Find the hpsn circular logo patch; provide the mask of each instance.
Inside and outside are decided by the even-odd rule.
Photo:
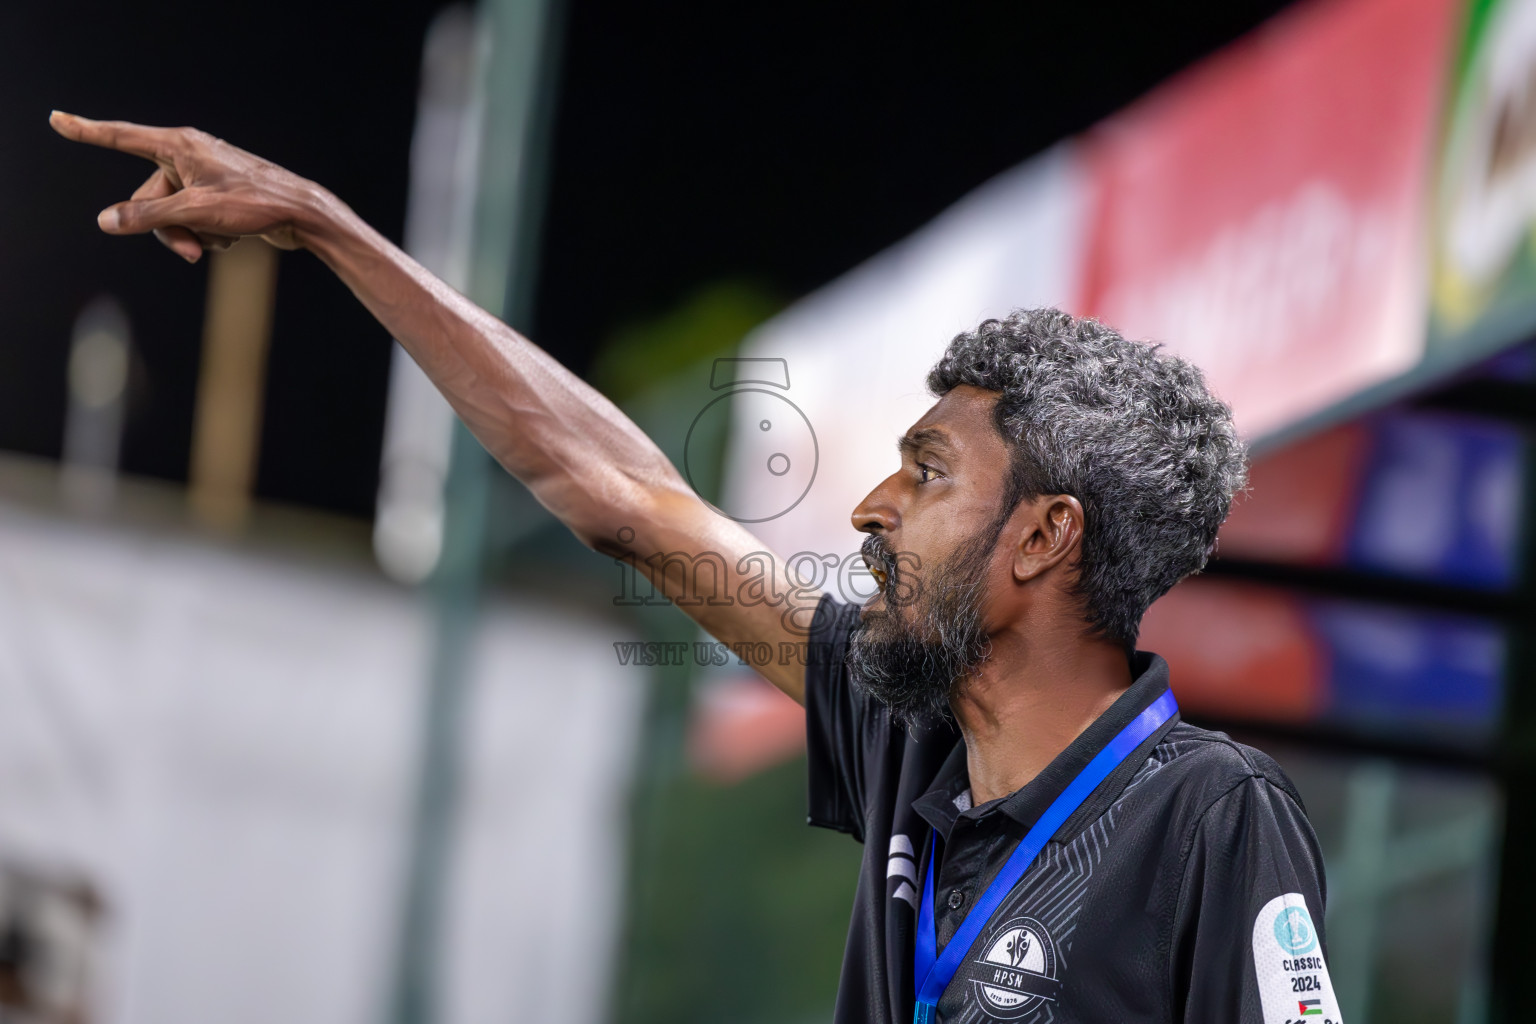
[[[1292,956],[1308,953],[1317,947],[1317,939],[1315,929],[1306,908],[1302,906],[1287,906],[1282,908],[1274,923],[1275,936],[1282,950]]]

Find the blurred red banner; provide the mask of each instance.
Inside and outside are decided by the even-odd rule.
[[[1157,338],[1202,367],[1219,393],[1234,406],[1245,434],[1259,437],[1414,366],[1424,352],[1426,302],[1424,241],[1428,171],[1460,3],[1450,0],[1321,0],[1283,15],[1094,130],[1084,139],[1084,156],[1096,197],[1080,307],[1133,336]]]

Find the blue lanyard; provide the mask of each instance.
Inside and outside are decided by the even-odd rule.
[[[915,958],[916,1002],[913,1024],[931,1024],[935,1020],[937,1004],[964,957],[1007,894],[1013,889],[1051,837],[1107,776],[1178,711],[1173,693],[1167,690],[1107,744],[1048,807],[1020,843],[967,916],[941,954],[937,953],[937,939],[934,912],[934,840],[930,842],[930,854],[917,927]]]

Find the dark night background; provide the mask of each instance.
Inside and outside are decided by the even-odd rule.
[[[907,234],[976,185],[1129,102],[1165,77],[1251,28],[1285,5],[1283,0],[1213,0],[938,6],[903,14],[881,4],[634,3],[576,0],[567,8],[534,339],[580,372],[600,343],[620,326],[664,312],[708,282],[747,279],[787,299],[807,292]],[[149,239],[113,240],[95,230],[94,213],[137,187],[150,165],[65,143],[46,126],[48,110],[202,127],[327,185],[392,238],[400,238],[421,36],[440,2],[322,3],[275,0],[259,9],[179,2],[151,5],[8,5],[0,17],[0,136],[9,142],[0,161],[0,448],[54,457],[61,446],[66,348],[73,316],[94,293],[112,291],[128,306],[141,359],[123,460],[129,473],[185,479],[207,270],[185,265]],[[388,369],[388,338],[313,257],[293,253],[282,258],[257,490],[265,498],[365,516],[372,511]]]

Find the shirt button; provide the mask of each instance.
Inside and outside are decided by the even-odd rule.
[[[948,905],[950,909],[955,910],[959,909],[964,902],[965,898],[964,893],[960,890],[956,889],[951,891],[948,897]]]

